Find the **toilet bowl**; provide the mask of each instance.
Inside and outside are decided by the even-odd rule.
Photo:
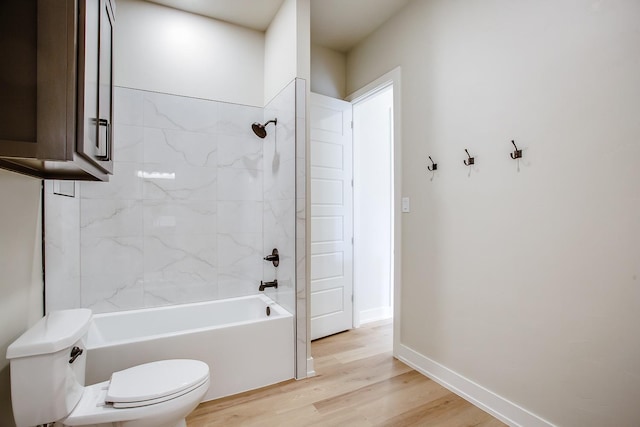
[[[55,422],[68,426],[167,427],[186,427],[185,418],[201,401],[210,386],[209,367],[205,362],[186,359],[164,360],[140,365],[113,373],[110,380],[88,386],[84,386],[86,353],[82,345],[91,319],[91,311],[86,309],[51,312],[9,346],[6,358],[10,360],[12,400],[15,421],[18,427],[26,427]]]
[[[209,387],[209,368],[204,362],[193,360],[166,360],[144,364],[114,373],[110,380],[86,387],[80,400],[69,416],[59,421],[66,426],[91,426],[114,422],[118,427],[175,427],[184,425],[184,417],[198,405]],[[181,414],[178,421],[172,414]]]

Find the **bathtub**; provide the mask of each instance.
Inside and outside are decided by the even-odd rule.
[[[210,400],[265,386],[294,378],[294,317],[263,294],[224,300],[127,311],[94,315],[86,339],[87,358],[86,383],[91,384],[109,379],[112,372],[128,368],[140,364],[163,359],[186,358],[201,360],[209,364],[211,376],[211,387],[203,400]]]

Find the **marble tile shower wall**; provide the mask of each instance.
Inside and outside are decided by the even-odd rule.
[[[66,247],[74,244],[57,240],[55,232],[47,239],[46,249],[54,262],[47,262],[47,310],[79,305],[103,312],[225,298],[256,293],[264,269],[263,252],[263,141],[251,133],[250,124],[263,119],[264,109],[122,88],[116,88],[115,171],[109,183],[77,183],[79,198],[79,264],[75,270],[72,259],[65,258]],[[60,218],[60,198],[47,191],[51,212]],[[78,271],[79,283],[68,279],[74,274],[69,272]]]
[[[273,248],[278,248],[280,255],[280,265],[276,268],[268,262],[264,264],[263,276],[268,280],[278,279],[278,290],[267,289],[266,293],[293,314],[295,311],[296,255],[296,184],[295,180],[296,172],[296,84],[294,80],[268,103],[264,110],[264,121],[278,118],[277,126],[268,125],[268,135],[264,141],[263,171],[264,181],[264,253],[271,253]]]

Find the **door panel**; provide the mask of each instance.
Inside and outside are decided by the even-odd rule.
[[[113,126],[113,31],[114,19],[111,0],[88,0],[79,2],[79,13],[86,19],[80,19],[78,67],[79,77],[78,110],[79,118],[78,129],[79,139],[76,151],[88,160],[111,174],[113,167],[112,154]]]
[[[328,207],[329,205],[338,206],[344,206],[344,183],[342,179],[321,179],[312,177],[312,205],[315,201],[316,207]]]
[[[342,170],[344,164],[343,157],[344,157],[343,152],[344,146],[333,144],[320,141],[316,141],[311,147],[311,156],[316,166]]]
[[[99,125],[98,142],[96,156],[99,160],[106,161],[110,160],[112,149],[112,125],[113,99],[113,58],[112,54],[113,34],[113,18],[109,3],[105,1],[101,1],[100,30],[100,43],[99,52],[100,58],[99,81],[99,88],[98,92],[99,96],[98,127]]]
[[[312,317],[315,317],[329,314],[338,313],[344,310],[343,301],[341,297],[341,292],[339,288],[334,288],[328,290],[316,292],[315,297],[316,304],[312,305],[311,312]]]
[[[79,41],[81,50],[80,61],[81,76],[84,70],[84,84],[79,87],[84,90],[84,96],[81,95],[80,103],[85,107],[80,119],[84,121],[84,136],[80,141],[78,151],[91,159],[95,158],[98,150],[99,142],[98,135],[99,85],[100,49],[100,16],[101,10],[99,1],[80,2],[84,10],[86,18],[83,29],[85,37]],[[82,67],[84,60],[84,69]]]
[[[312,93],[311,98],[311,144],[310,148],[311,180],[311,339],[315,339],[353,328],[353,246],[352,241],[353,229],[352,148],[352,105],[347,102]]]
[[[324,217],[312,218],[311,226],[314,231],[317,243],[326,243],[339,240],[344,240],[344,218],[341,216],[336,216],[334,217]]]

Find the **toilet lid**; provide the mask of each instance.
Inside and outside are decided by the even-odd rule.
[[[114,407],[130,407],[147,405],[161,402],[172,398],[176,395],[181,395],[206,382],[209,376],[209,368],[207,364],[199,360],[177,359],[175,360],[166,360],[148,363],[113,373],[106,395],[106,402],[113,403]]]

